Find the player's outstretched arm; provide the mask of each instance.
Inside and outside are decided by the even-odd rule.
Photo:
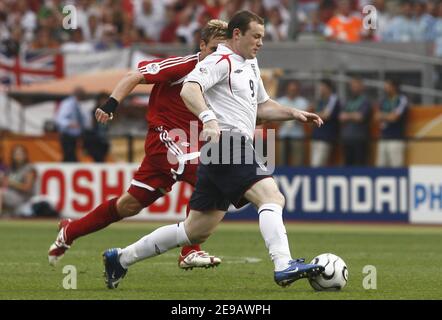
[[[308,123],[313,122],[319,127],[323,124],[323,120],[316,114],[284,106],[275,101],[271,99],[269,99],[263,103],[258,104],[257,117],[262,120],[273,121],[277,121],[296,120],[304,123]]]
[[[138,84],[146,83],[144,76],[140,72],[136,71],[129,71],[124,78],[119,81],[108,100],[99,108],[96,109],[95,116],[97,121],[101,123],[105,123],[113,118],[113,114],[121,101],[129,95]]]
[[[215,114],[208,108],[206,104],[200,88],[199,84],[195,82],[186,82],[183,86],[180,95],[188,109],[195,115],[199,117],[203,124],[203,128],[202,137],[205,141],[209,140],[213,142],[219,142],[220,131]]]

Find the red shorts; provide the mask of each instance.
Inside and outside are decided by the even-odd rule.
[[[153,192],[159,190],[163,192],[169,192],[176,181],[184,181],[194,186],[196,183],[196,173],[198,165],[197,160],[199,154],[196,152],[187,152],[189,148],[180,146],[183,141],[175,142],[168,136],[168,131],[161,128],[158,128],[149,130],[145,143],[145,156],[140,166],[134,175],[131,184],[131,188],[136,187],[142,188]],[[141,199],[133,192],[128,191],[142,203],[146,203],[145,199]]]

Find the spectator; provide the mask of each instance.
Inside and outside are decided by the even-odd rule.
[[[85,130],[84,139],[84,147],[87,153],[93,158],[95,162],[105,162],[106,157],[108,153],[110,145],[109,140],[108,133],[108,129],[107,125],[97,122],[95,118],[95,112],[98,108],[104,104],[109,97],[109,93],[100,93],[97,98],[95,105],[96,106],[93,110],[91,115],[91,119],[92,123],[91,129]]]
[[[278,137],[282,143],[281,142],[279,157],[281,164],[293,166],[304,166],[304,128],[299,122],[291,121],[286,121],[280,128],[278,132]],[[277,100],[280,104],[302,110],[307,110],[309,105],[309,101],[300,95],[300,85],[298,81],[293,80],[288,82],[286,89],[285,95]]]
[[[86,41],[95,42],[99,41],[101,38],[103,34],[103,25],[101,21],[98,13],[92,13],[88,18],[88,22],[85,27],[84,30],[84,37]]]
[[[106,24],[110,24],[114,27],[117,34],[120,34],[124,28],[124,25],[128,23],[129,18],[126,12],[124,12],[121,3],[121,1],[111,1],[109,6],[105,6],[104,9],[105,16],[103,22]]]
[[[46,29],[53,40],[57,42],[61,40],[64,30],[62,27],[62,22],[64,17],[62,12],[63,10],[63,4],[61,0],[46,0],[39,10],[37,14],[38,24],[38,29]]]
[[[335,93],[334,87],[331,81],[327,79],[321,81],[319,85],[320,99],[316,105],[314,111],[316,113],[324,120],[324,124],[319,128],[315,127],[312,134],[311,153],[310,161],[312,167],[326,166],[328,164],[333,145],[336,141],[338,130],[339,99]]]
[[[434,30],[434,25],[436,21],[434,14],[435,9],[435,5],[433,1],[419,0],[415,5],[415,9],[416,21],[418,25],[419,31],[418,33],[419,37],[418,41],[434,41],[435,37]]]
[[[391,22],[392,17],[390,13],[386,11],[385,4],[385,0],[374,0],[373,5],[376,9],[376,20],[377,22],[376,29],[373,30],[374,34],[373,36],[373,40],[378,41],[384,41],[388,29]]]
[[[158,41],[160,36],[161,31],[164,27],[165,15],[165,10],[163,1],[141,0],[137,0],[139,1],[134,1],[135,5],[135,26],[139,29],[143,30],[144,36],[149,39],[154,41]]]
[[[30,164],[27,149],[21,145],[15,145],[11,152],[11,161],[10,170],[7,176],[1,196],[2,197],[1,202],[3,206],[4,212],[16,215],[23,215],[28,216],[33,214],[31,207],[29,202],[35,191],[36,171],[34,167]]]
[[[211,12],[205,10],[201,12],[201,13],[198,17],[198,23],[200,27],[196,32],[198,32],[200,31],[198,30],[203,28],[200,26],[205,26],[210,20],[215,19]]]
[[[28,1],[24,0],[18,0],[16,3],[16,7],[12,14],[9,15],[9,18],[13,18],[14,15],[18,21],[13,22],[14,29],[20,25],[26,35],[26,39],[31,39],[33,33],[37,27],[37,17],[35,13],[31,9],[28,3]]]
[[[242,7],[242,10],[248,10],[262,17],[266,17],[266,10],[269,10],[273,8],[278,8],[279,2],[281,1],[271,1],[273,2],[270,7],[265,8],[265,3],[263,3],[263,0],[247,0]]]
[[[394,17],[389,25],[384,38],[384,41],[395,42],[404,42],[419,41],[422,37],[419,27],[419,25],[413,16],[413,2],[409,0],[403,0],[401,4],[401,15]]]
[[[76,152],[77,144],[85,128],[85,118],[81,111],[81,107],[80,102],[85,98],[85,91],[81,88],[76,88],[72,96],[69,97],[62,101],[59,108],[56,120],[57,125],[60,135],[60,140],[63,152],[63,162],[77,162],[77,157]]]
[[[280,12],[282,19],[286,24],[290,25],[292,19],[291,18],[291,7],[293,3],[291,0],[280,0],[279,3],[278,8]],[[306,11],[299,5],[297,9],[297,15],[298,23],[303,24],[305,24],[309,18],[307,15]],[[266,14],[263,15],[266,16]]]
[[[89,18],[92,14],[93,13],[93,9],[91,7],[91,1],[89,0],[77,0],[75,4],[76,12],[76,18],[77,28],[78,28],[82,29],[83,33],[83,35],[86,39],[86,33],[88,28],[89,22]]]
[[[117,29],[118,28],[111,24],[105,24],[103,27],[103,33],[101,39],[96,43],[95,48],[97,50],[109,50],[123,47],[123,45],[119,38],[119,35]]]
[[[324,33],[327,39],[337,41],[344,42],[348,42],[352,43],[361,41],[361,36],[363,31],[362,24],[362,20],[360,16],[352,13],[351,8],[351,4],[349,0],[339,0],[338,3],[337,14],[331,18],[328,22]]]
[[[385,97],[380,104],[380,109],[376,116],[376,120],[380,124],[381,132],[381,139],[378,144],[377,157],[376,165],[380,167],[399,167],[404,166],[405,150],[405,127],[407,111],[409,105],[407,97],[399,92],[400,84],[398,80],[390,79],[385,81],[384,85]]]
[[[284,22],[281,16],[280,11],[278,7],[272,7],[269,12],[269,19],[265,27],[266,32],[266,36],[269,40],[274,41],[283,41],[288,39],[289,24]]]
[[[299,0],[298,3],[299,9],[306,13],[306,14],[310,16],[313,12],[317,11],[319,7],[319,1],[315,0]]]
[[[341,111],[339,117],[341,124],[341,136],[343,144],[344,154],[344,162],[346,166],[364,166],[367,164],[368,154],[369,131],[370,111],[370,104],[368,99],[365,94],[364,84],[360,78],[355,77],[350,80],[350,99],[346,102]]]
[[[30,48],[35,50],[40,49],[55,49],[59,48],[60,44],[56,39],[51,33],[49,28],[40,28],[37,32],[36,37],[32,43],[31,42]]]
[[[442,55],[442,3],[438,3],[436,7],[436,17],[435,22],[433,28],[433,32],[435,40],[434,47],[434,54],[439,57],[441,57]],[[441,79],[439,79],[439,83],[441,83],[442,81]],[[438,88],[442,87],[439,84]],[[440,75],[440,70],[439,73]]]
[[[205,5],[205,9],[211,17],[219,17],[223,8],[223,7],[225,0],[212,0],[210,1],[206,1]]]
[[[39,24],[44,20],[49,17],[55,14],[58,18],[62,18],[63,4],[61,0],[44,0],[37,14],[37,17],[39,21]]]
[[[176,34],[176,30],[178,26],[178,24],[177,20],[175,16],[175,11],[173,6],[171,5],[166,5],[165,10],[165,25],[160,35],[160,39],[159,41],[163,43],[171,43],[178,42],[178,40]]]
[[[120,41],[123,47],[129,47],[132,45],[142,43],[148,43],[148,39],[147,39],[143,36],[143,32],[135,27],[131,27],[129,26],[123,30]]]
[[[194,43],[193,42],[194,32],[200,28],[198,27],[200,27],[198,22],[193,20],[193,13],[190,7],[188,7],[183,10],[180,14],[179,20],[179,24],[176,31],[176,34],[181,43],[190,44]]]
[[[275,1],[270,1],[270,3],[266,5],[266,2],[264,2],[265,7],[267,11],[263,13],[262,17],[266,17],[266,21],[272,19],[273,12],[271,11],[273,8],[277,8],[280,18],[282,21],[282,25],[287,26],[287,40],[290,36],[294,36],[288,33],[292,20],[291,13],[293,1],[289,0],[277,0]],[[301,32],[305,31],[309,18],[311,21],[312,17],[308,16],[305,10],[302,8],[306,8],[299,3],[298,3],[296,15],[296,22],[297,28],[296,32]]]
[[[0,186],[2,186],[2,182],[4,182],[4,177],[5,179],[7,171],[7,167],[4,163],[1,157],[0,159]]]
[[[23,37],[23,33],[22,28],[18,27],[12,30],[11,37],[1,42],[0,47],[0,51],[9,57],[16,56],[18,55],[21,49],[22,45]]]
[[[5,6],[1,1],[0,4],[0,41],[4,41],[8,39],[10,35],[10,33],[9,29],[7,25],[7,14]]]
[[[219,19],[226,21],[229,21],[231,18],[236,12],[241,10],[244,5],[245,0],[227,0],[222,11],[220,12]]]
[[[61,49],[63,53],[90,53],[94,51],[94,46],[89,42],[84,41],[83,32],[81,28],[76,28],[78,29],[72,30],[71,34],[70,41],[66,42],[61,45]]]
[[[188,10],[189,8],[192,13],[193,19],[198,22],[200,26],[202,21],[208,22],[211,19],[215,17],[211,16],[210,16],[206,9],[206,7],[204,4],[205,0],[188,0],[186,1],[185,2],[185,6],[183,10],[182,11]],[[207,16],[203,18],[202,15],[203,15]]]
[[[312,18],[305,28],[305,31],[317,34],[324,35],[327,23],[334,15],[335,8],[335,4],[333,0],[322,0],[319,5],[318,10],[312,14]]]
[[[248,8],[251,12],[259,13],[260,16],[265,17],[266,21],[276,20],[276,17],[281,20],[281,25],[287,26],[287,30],[292,22],[291,15],[291,8],[294,2],[290,0],[259,0],[251,3]],[[297,12],[296,16],[297,20],[298,30],[300,31],[304,30],[304,27],[309,17],[306,14],[305,10],[302,9],[300,3],[298,3]],[[278,9],[278,15],[275,15],[273,10]],[[261,6],[258,6],[258,3],[261,3]],[[262,10],[263,7],[266,10]],[[288,31],[286,32],[288,35]]]

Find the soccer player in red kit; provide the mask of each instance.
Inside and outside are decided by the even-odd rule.
[[[188,111],[181,98],[180,93],[184,79],[194,68],[197,63],[216,50],[218,44],[226,39],[227,23],[220,20],[211,20],[201,31],[200,52],[186,57],[176,57],[139,62],[138,71],[131,71],[117,84],[107,102],[96,111],[95,115],[98,122],[105,123],[111,119],[119,103],[139,84],[154,84],[150,97],[146,118],[149,125],[145,143],[145,156],[133,179],[129,188],[122,196],[104,202],[87,215],[77,220],[62,220],[59,224],[59,232],[55,241],[49,248],[48,257],[50,265],[55,265],[63,256],[77,238],[98,231],[119,220],[135,215],[171,190],[172,185],[178,180],[185,181],[194,186],[196,182],[197,161],[189,161],[199,156],[197,152],[186,153],[188,143],[182,142],[178,144],[170,137],[169,132],[174,129],[180,129],[190,138],[191,123],[198,123],[198,135],[201,130],[202,126],[197,117]],[[201,250],[199,245],[183,247],[178,262],[179,267],[185,269],[196,267],[212,267],[221,263],[220,259]],[[177,161],[168,161],[173,158]]]

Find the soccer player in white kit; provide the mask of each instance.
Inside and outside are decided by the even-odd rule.
[[[202,138],[209,141],[201,150],[200,163],[198,169],[198,180],[190,201],[191,212],[184,222],[162,227],[124,249],[108,249],[104,253],[106,284],[113,289],[113,283],[118,284],[125,275],[129,266],[136,262],[162,253],[170,249],[188,244],[204,242],[213,232],[218,224],[223,218],[230,204],[240,207],[250,201],[258,209],[260,230],[274,265],[274,281],[281,286],[286,286],[301,278],[313,277],[325,270],[322,266],[314,264],[305,264],[303,259],[292,259],[282,215],[285,200],[271,175],[257,158],[253,146],[254,131],[257,117],[264,120],[278,121],[295,119],[301,122],[312,122],[319,126],[323,123],[318,115],[292,108],[282,106],[270,98],[266,92],[262,82],[256,56],[263,43],[264,31],[264,20],[250,11],[241,11],[233,16],[229,23],[226,44],[219,44],[216,52],[197,64],[194,70],[187,76],[181,92],[181,96],[189,110],[203,122]],[[219,150],[218,161],[203,156],[205,147]],[[234,143],[226,150],[223,139]],[[229,160],[229,164],[224,163],[225,159]]]

